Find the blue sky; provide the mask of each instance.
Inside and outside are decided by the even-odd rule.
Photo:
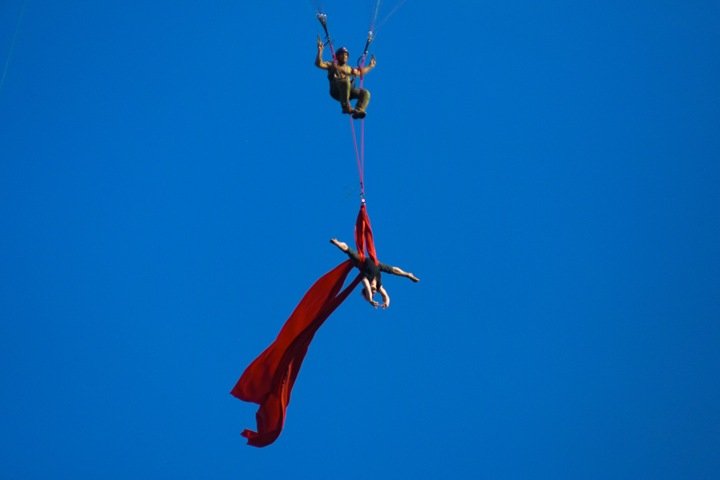
[[[703,1],[555,2],[406,1],[380,28],[372,50],[379,64],[365,81],[373,95],[366,123],[366,191],[380,259],[418,274],[420,284],[387,277],[392,308],[376,312],[354,293],[317,333],[296,383],[284,431],[276,443],[264,449],[247,447],[239,432],[254,425],[255,406],[233,399],[228,391],[251,360],[266,347],[311,283],[344,258],[327,240],[350,239],[358,206],[357,174],[347,119],[329,97],[325,74],[314,67],[317,2],[59,2],[9,0],[0,6],[0,58],[7,71],[0,89],[0,379],[0,468],[7,479],[88,478],[427,478],[710,479],[720,468],[720,324],[720,3]],[[360,54],[374,1],[323,1],[336,43]],[[380,20],[401,2],[382,2]]]

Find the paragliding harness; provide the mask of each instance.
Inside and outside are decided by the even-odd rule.
[[[333,59],[333,63],[337,64],[336,54],[332,40],[328,30],[327,17],[327,13],[319,12],[315,15],[322,27],[325,35],[324,44],[330,48]],[[362,55],[358,59],[356,68],[361,70],[365,65],[370,46],[374,39],[375,35],[371,27],[368,33]],[[363,75],[361,73],[360,77],[361,81],[360,88],[362,88]],[[374,55],[370,55],[370,60],[374,59]]]

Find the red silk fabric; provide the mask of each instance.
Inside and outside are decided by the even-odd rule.
[[[353,266],[350,260],[342,263],[318,279],[306,293],[282,328],[274,342],[249,365],[230,393],[241,400],[260,404],[256,414],[257,432],[247,429],[241,434],[248,439],[248,444],[257,447],[264,447],[275,441],[281,433],[284,423],[286,409],[289,403],[291,391],[310,343],[315,333],[329,316],[345,299],[360,281],[360,274],[341,292],[342,287]]]
[[[356,220],[355,233],[355,241],[358,253],[361,260],[365,258],[365,250],[367,250],[368,255],[376,265],[379,264],[375,248],[372,229],[371,226],[365,203],[362,203]]]

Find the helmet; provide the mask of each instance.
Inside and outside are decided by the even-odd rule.
[[[336,56],[336,57],[344,53],[349,55],[349,52],[347,48],[343,46],[338,49],[335,54]]]

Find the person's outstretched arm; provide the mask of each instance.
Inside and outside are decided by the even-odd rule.
[[[376,61],[373,55],[368,65],[362,68],[354,68],[353,70],[353,74],[357,76],[363,76],[368,73],[373,69],[374,69],[376,65]]]
[[[371,286],[369,280],[363,276],[362,280],[363,286],[363,296],[373,307],[377,308],[380,304],[374,300]]]
[[[380,293],[383,300],[382,307],[384,309],[388,308],[390,305],[390,298],[387,292],[382,285],[378,288],[378,292]]]
[[[331,62],[327,62],[323,61],[322,57],[324,48],[324,44],[321,38],[318,35],[317,42],[317,56],[316,54],[315,64],[318,68],[327,70]]]

